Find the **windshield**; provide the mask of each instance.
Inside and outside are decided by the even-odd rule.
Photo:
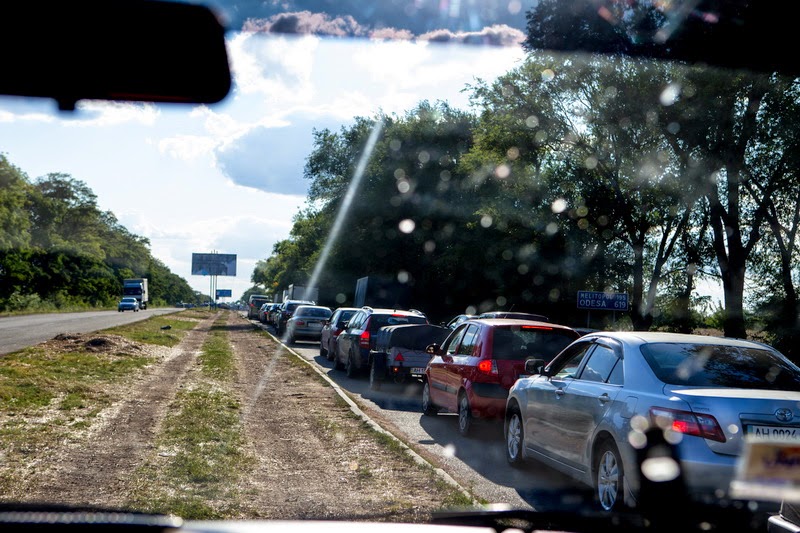
[[[659,59],[645,29],[667,39],[695,26],[730,20],[727,11],[669,12],[670,2],[611,2],[595,23],[561,23],[563,0],[337,2],[301,0],[242,2],[209,1],[223,27],[233,85],[222,101],[197,104],[125,101],[80,100],[67,112],[46,98],[0,97],[0,321],[18,325],[0,354],[0,499],[4,502],[40,502],[125,508],[197,518],[277,518],[427,521],[437,511],[500,503],[523,509],[578,511],[599,509],[598,453],[607,452],[604,427],[633,432],[631,410],[654,394],[623,343],[601,348],[587,343],[577,362],[627,371],[594,390],[576,377],[542,415],[520,412],[521,468],[508,455],[508,387],[526,382],[556,386],[544,376],[506,376],[502,392],[453,374],[432,388],[427,371],[437,347],[389,346],[376,356],[375,341],[380,326],[447,323],[495,311],[585,332],[630,330],[758,340],[787,356],[785,361],[766,349],[713,348],[689,342],[652,344],[640,351],[659,379],[672,385],[798,391],[800,245],[800,83],[793,75]],[[494,332],[494,355],[550,360],[578,336],[571,331],[499,328]],[[799,430],[800,398],[777,394],[773,404],[741,409],[719,426],[746,434],[751,426]],[[350,327],[341,334],[287,320],[301,302],[327,308],[304,308],[303,316],[327,318],[340,307]],[[418,468],[357,416],[376,420],[433,469]],[[447,364],[490,374],[499,370],[457,354]],[[739,453],[702,444],[705,455],[731,467]],[[534,440],[537,427],[569,441],[552,451]],[[678,411],[735,410],[729,398],[717,405],[682,405]],[[619,462],[637,459],[630,438],[618,438]],[[139,62],[108,50],[109,58],[138,72]],[[731,480],[713,478],[711,494],[728,489]],[[611,39],[612,55],[586,53]],[[81,77],[67,65],[53,79]],[[120,300],[139,303],[135,313],[119,308]],[[680,453],[694,449],[686,436]],[[794,414],[776,420],[781,407]],[[668,399],[652,407],[671,409]]]

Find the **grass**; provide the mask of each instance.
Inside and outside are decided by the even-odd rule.
[[[244,450],[245,440],[241,419],[241,406],[234,394],[228,390],[235,368],[233,353],[230,347],[224,319],[215,322],[202,348],[200,372],[193,388],[179,391],[156,441],[157,449],[167,451],[153,458],[137,470],[135,476],[138,482],[130,497],[131,507],[149,512],[178,515],[186,519],[216,519],[237,517],[241,515],[242,499],[236,487],[238,481],[255,462]]]
[[[92,351],[79,347],[66,352],[56,351],[44,344],[0,356],[0,458],[0,495],[7,495],[20,491],[18,469],[40,461],[54,450],[58,442],[71,439],[90,426],[99,413],[113,401],[113,387],[130,379],[156,360],[151,355],[123,350]],[[171,347],[197,324],[197,320],[180,320],[175,316],[155,317],[126,326],[106,330],[98,334],[118,334],[135,341]],[[169,323],[170,329],[162,330]]]
[[[184,318],[192,318],[181,313],[180,317],[173,315],[156,316],[148,319],[104,330],[103,333],[120,335],[133,341],[169,347],[177,345],[184,336],[197,325],[196,321],[182,319]]]
[[[23,412],[49,405],[54,397],[64,395],[60,408],[68,410],[83,405],[86,400],[105,396],[98,385],[119,381],[152,362],[153,357],[138,355],[112,355],[88,352],[48,353],[42,348],[34,347],[3,356],[0,360],[0,412],[11,413]]]

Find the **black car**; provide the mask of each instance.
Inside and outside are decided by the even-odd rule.
[[[345,369],[349,378],[353,377],[369,366],[370,351],[375,348],[376,335],[379,329],[384,326],[407,324],[425,324],[429,323],[425,314],[417,310],[403,310],[383,308],[374,309],[368,306],[360,309],[348,322],[345,330],[338,336],[334,360],[335,368],[340,370]]]

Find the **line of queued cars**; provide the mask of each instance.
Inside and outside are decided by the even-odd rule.
[[[351,377],[368,373],[371,389],[378,390],[383,380],[418,378],[422,382],[420,404],[425,417],[444,412],[455,413],[455,427],[462,436],[471,436],[477,419],[502,421],[506,459],[514,468],[534,459],[591,486],[601,508],[608,511],[635,504],[641,487],[664,473],[663,465],[653,474],[640,467],[638,455],[654,430],[674,445],[687,491],[698,501],[711,501],[732,497],[719,489],[730,486],[747,438],[800,441],[800,368],[767,344],[746,340],[660,332],[605,332],[554,324],[544,315],[500,311],[478,315],[457,315],[449,323],[434,327],[420,310],[341,307],[328,314],[319,328],[320,353]],[[424,352],[423,364],[413,358]]]

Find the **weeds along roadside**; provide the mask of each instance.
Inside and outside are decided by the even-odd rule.
[[[39,472],[42,465],[56,460],[62,445],[79,442],[107,408],[124,399],[126,386],[144,373],[146,368],[157,362],[208,314],[186,312],[157,317],[89,334],[63,335],[35,346],[0,356],[0,498],[11,501],[19,499],[30,478]]]
[[[255,461],[246,453],[244,430],[241,420],[241,405],[233,390],[233,379],[235,375],[235,360],[226,328],[227,312],[215,321],[201,349],[196,370],[190,374],[184,387],[180,389],[170,407],[155,443],[156,452],[133,473],[133,486],[128,506],[139,511],[176,515],[188,519],[216,519],[241,517],[243,513],[242,496],[237,489],[239,480]]]

